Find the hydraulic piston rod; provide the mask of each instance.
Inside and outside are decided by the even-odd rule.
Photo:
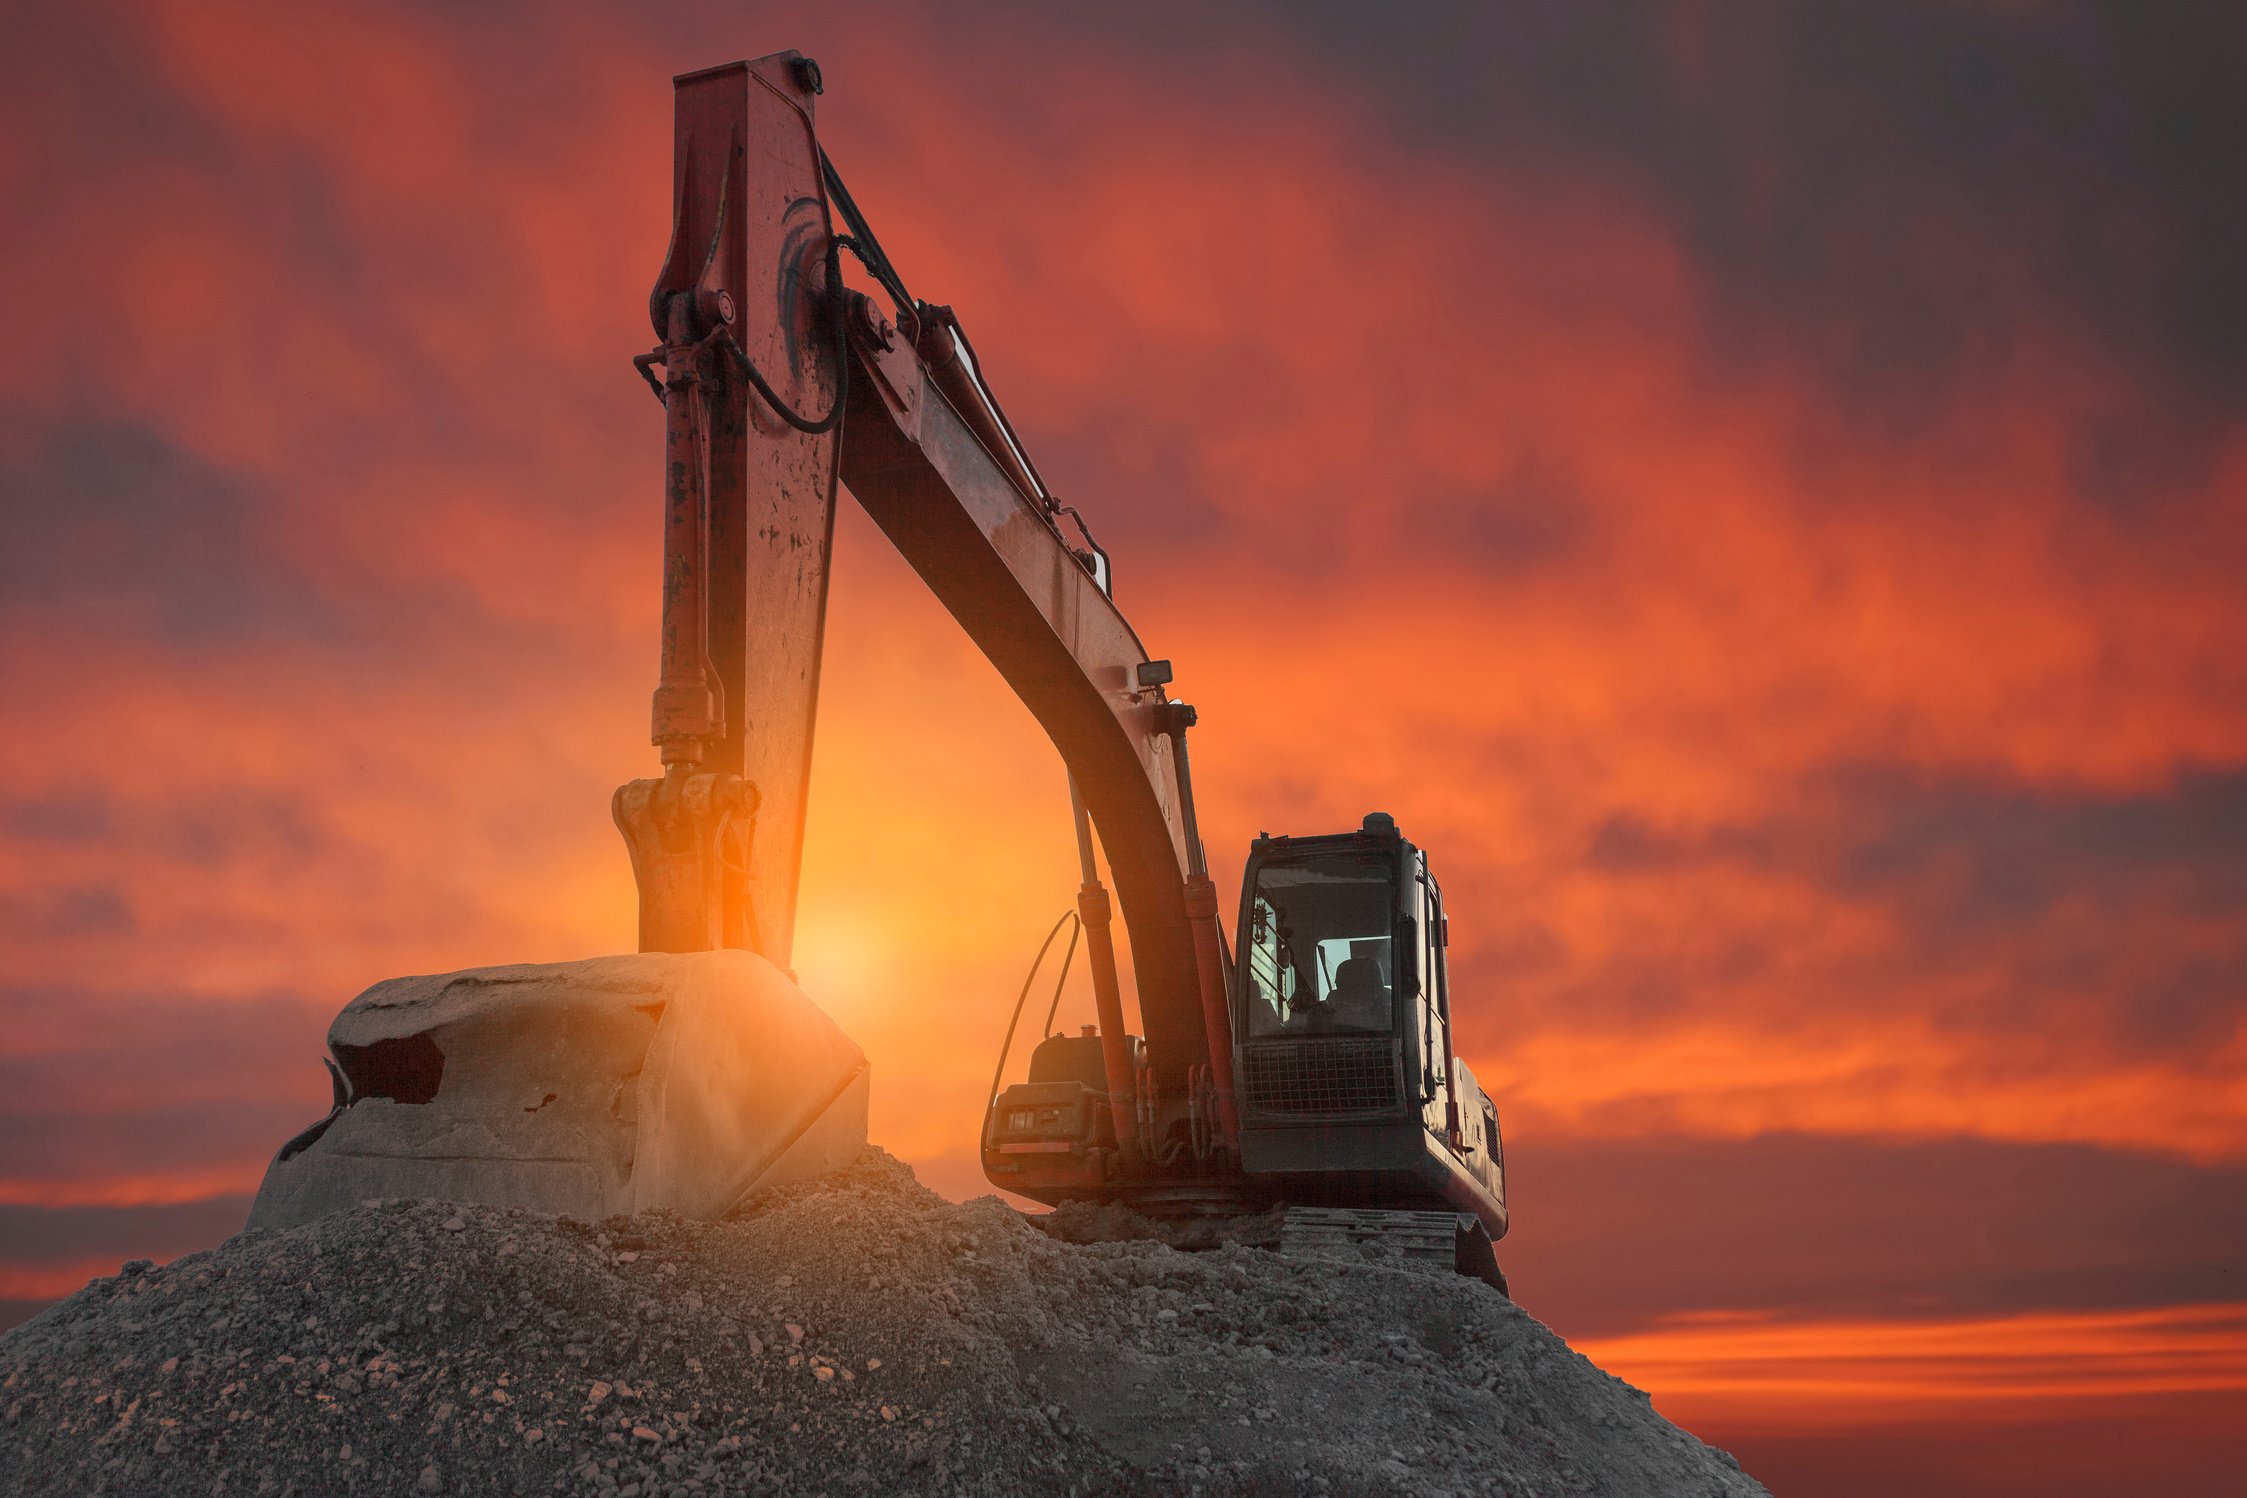
[[[1128,1047],[1111,927],[1111,903],[1108,892],[1100,880],[1094,855],[1090,822],[1073,775],[1070,779],[1071,806],[1081,871],[1078,906],[1093,982],[1111,1116],[1119,1151],[1128,1156],[1137,1148],[1136,1080]]]

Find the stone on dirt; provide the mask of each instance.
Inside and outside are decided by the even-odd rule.
[[[956,1206],[918,1185],[901,1163],[872,1148],[850,1169],[756,1197],[731,1219],[707,1224],[664,1212],[588,1223],[509,1210],[417,1201],[366,1204],[296,1228],[249,1233],[164,1268],[129,1264],[0,1339],[0,1494],[585,1494],[589,1495],[1032,1494],[1610,1495],[1730,1498],[1765,1492],[1730,1459],[1661,1419],[1643,1394],[1595,1367],[1483,1283],[1397,1259],[1287,1259],[1240,1236],[1187,1252],[1149,1236],[1100,1237],[1075,1213],[1064,1242],[992,1197]]]

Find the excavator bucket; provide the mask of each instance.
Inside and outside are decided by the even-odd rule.
[[[337,1097],[331,1114],[284,1145],[270,1166],[250,1217],[250,1228],[290,1227],[375,1198],[431,1198],[516,1207],[591,1220],[665,1207],[702,1219],[720,1217],[751,1193],[845,1166],[866,1147],[868,1068],[861,1050],[774,966],[750,952],[724,950],[681,954],[651,953],[393,979],[370,987],[343,1010],[328,1032]]]

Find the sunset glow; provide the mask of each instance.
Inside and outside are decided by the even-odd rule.
[[[2182,1452],[2247,1417],[2247,324],[2237,186],[2192,175],[2247,143],[2237,84],[2242,36],[2108,34],[2072,6],[1805,7],[1734,27],[1670,7],[1657,19],[1346,19],[1244,7],[761,6],[463,8],[113,0],[22,17],[0,59],[0,284],[13,289],[0,386],[0,1301],[48,1300],[133,1256],[187,1253],[230,1231],[276,1145],[327,1107],[320,1037],[340,1004],[382,977],[629,948],[635,895],[608,792],[652,770],[661,425],[630,367],[667,228],[672,74],[788,46],[822,60],[822,137],[918,295],[958,307],[1039,464],[1116,556],[1116,599],[1198,709],[1197,793],[1220,888],[1257,832],[1339,830],[1378,807],[1429,851],[1451,911],[1463,1051],[1505,1116],[1516,1230],[1503,1249],[1523,1304],[1708,1439],[1813,1438],[1882,1423],[1967,1439],[1983,1420],[2097,1421],[2109,1397],[2164,1411]],[[796,958],[801,982],[873,1059],[873,1136],[951,1194],[981,1192],[972,1145],[1008,1003],[1076,879],[1063,770],[1026,711],[847,499],[839,525]],[[1060,1022],[1092,1017],[1079,971]]]
[[[2152,1395],[2215,1393],[2236,1396],[2247,1390],[2247,1308],[2229,1304],[2134,1311],[1905,1322],[1783,1322],[1743,1314],[1687,1317],[1634,1336],[1579,1343],[1579,1350],[1602,1366],[1653,1391],[1665,1413],[1688,1424],[1751,1410],[1757,1424],[1816,1428],[1839,1423],[1883,1424],[1902,1418],[1956,1425],[2029,1412],[2045,1419],[2097,1411],[2100,1402]]]

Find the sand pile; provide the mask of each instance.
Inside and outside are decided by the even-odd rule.
[[[1153,1241],[1061,1242],[994,1199],[954,1206],[916,1184],[906,1168],[876,1149],[849,1171],[759,1200],[737,1220],[707,1225],[659,1215],[591,1224],[425,1202],[375,1204],[289,1231],[246,1235],[162,1269],[129,1264],[0,1340],[0,1492],[154,1494],[1019,1494],[1170,1493],[1748,1495],[1764,1492],[1726,1457],[1664,1422],[1639,1392],[1599,1371],[1527,1314],[1481,1283],[1391,1260],[1299,1260],[1238,1242],[1190,1253]]]

